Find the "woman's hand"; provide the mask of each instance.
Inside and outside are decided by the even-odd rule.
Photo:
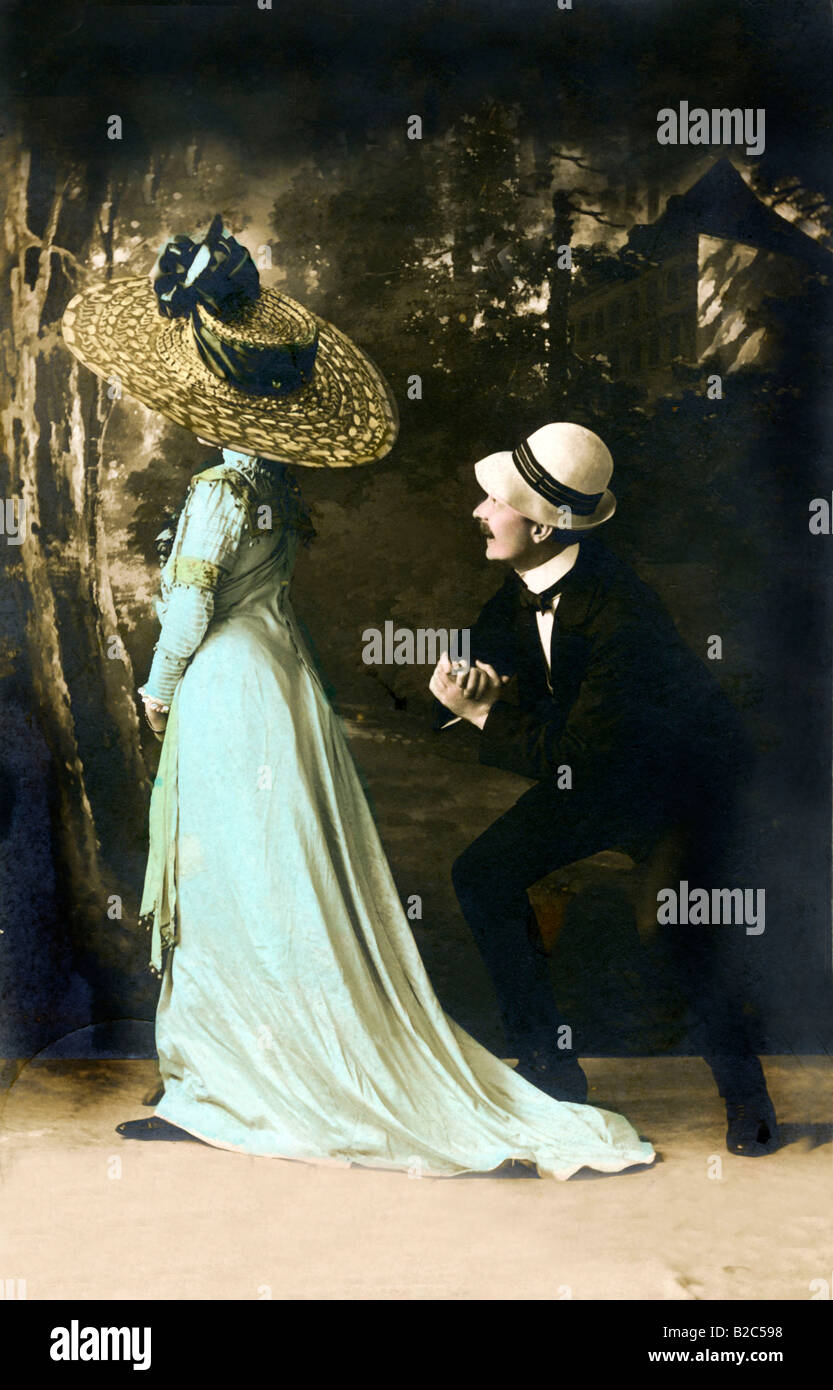
[[[158,701],[144,695],[143,701],[145,717],[151,729],[158,734],[164,732],[168,717],[168,710]]]

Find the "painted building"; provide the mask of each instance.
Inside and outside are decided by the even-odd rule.
[[[569,313],[573,351],[582,358],[605,357],[614,378],[641,385],[652,397],[674,391],[673,362],[707,365],[722,375],[749,363],[769,367],[778,364],[778,336],[767,298],[781,299],[802,292],[810,272],[833,275],[833,255],[758,199],[728,159],[721,159],[684,194],[670,198],[662,215],[655,222],[634,228],[619,256],[621,274],[571,302]]]

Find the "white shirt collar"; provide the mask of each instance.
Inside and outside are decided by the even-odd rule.
[[[530,591],[537,594],[541,593],[568,573],[576,563],[581,543],[577,542],[550,558],[549,560],[519,576]]]

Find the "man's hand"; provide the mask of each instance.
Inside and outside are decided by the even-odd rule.
[[[482,729],[493,705],[500,698],[503,688],[510,681],[508,676],[500,677],[491,665],[476,660],[475,666],[464,672],[454,673],[447,653],[443,653],[429,682],[429,688],[438,700],[455,715],[464,719]]]

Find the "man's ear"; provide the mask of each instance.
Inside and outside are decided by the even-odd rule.
[[[551,525],[535,522],[532,527],[530,535],[533,543],[542,543],[548,540],[553,534],[555,528]]]

